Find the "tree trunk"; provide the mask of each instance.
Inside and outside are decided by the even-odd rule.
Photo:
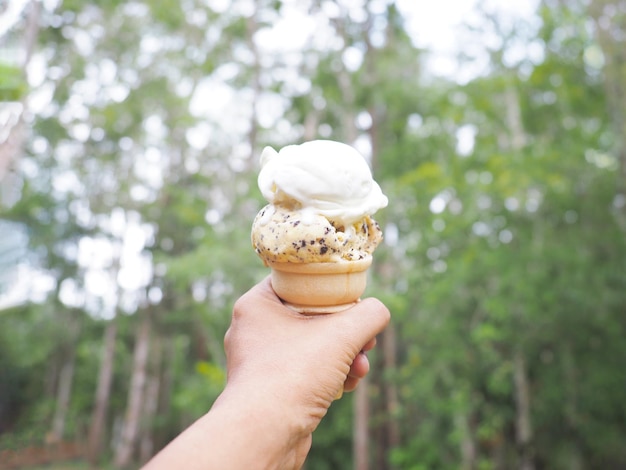
[[[115,320],[111,320],[106,327],[104,337],[104,342],[100,366],[97,388],[95,398],[95,405],[92,414],[91,422],[88,437],[87,456],[89,461],[92,466],[96,466],[99,460],[100,456],[105,427],[106,416],[109,404],[111,387],[114,369],[114,360],[117,331],[117,325]]]
[[[455,416],[455,424],[461,435],[460,447],[461,461],[460,470],[474,470],[476,467],[476,446],[472,434],[472,430],[469,421],[469,416],[465,413],[460,413]]]
[[[66,319],[67,323],[66,327],[67,335],[60,348],[61,365],[56,383],[56,403],[51,430],[46,440],[53,443],[60,442],[64,436],[67,416],[71,396],[76,356],[76,344],[80,329],[80,318],[74,315],[76,313],[71,311],[66,313]]]
[[[362,379],[354,393],[354,410],[353,433],[353,446],[354,470],[369,470],[369,438],[368,425],[370,412],[369,407],[368,387],[369,381],[368,375]]]
[[[138,314],[142,317],[137,332],[133,358],[133,367],[131,379],[126,412],[122,426],[119,444],[116,449],[114,461],[117,468],[124,468],[130,466],[133,456],[138,437],[142,407],[142,403],[146,382],[151,325],[151,318],[149,312],[144,311]]]
[[[258,119],[258,102],[262,87],[260,82],[261,68],[261,62],[260,55],[254,37],[258,29],[258,24],[256,16],[257,12],[260,7],[256,5],[254,14],[248,17],[246,23],[246,36],[247,44],[253,56],[253,65],[252,88],[253,94],[252,111],[250,121],[250,128],[248,134],[248,141],[250,153],[247,164],[252,168],[253,163],[255,163],[256,148],[258,137],[259,124]]]
[[[564,401],[564,412],[566,428],[573,436],[569,439],[570,453],[568,461],[568,470],[581,470],[586,468],[582,455],[580,443],[577,438],[580,421],[578,402],[577,384],[578,382],[575,359],[570,345],[566,343],[560,355],[562,359],[561,362],[565,379],[566,386],[564,389],[565,394]]]
[[[44,396],[48,399],[52,400],[56,397],[60,372],[59,371],[61,364],[61,360],[54,356],[49,360],[44,377],[43,384],[43,390]]]
[[[588,7],[589,13],[595,24],[595,34],[604,58],[603,79],[606,96],[607,109],[615,139],[614,147],[618,162],[619,171],[616,183],[616,195],[623,195],[626,191],[626,39],[626,15],[624,11],[612,14],[608,11],[610,7],[616,7],[618,2],[613,2],[613,5],[605,0],[592,0]],[[626,232],[626,205],[623,206],[615,211],[617,220],[623,232]]]
[[[0,136],[0,181],[2,181],[8,171],[13,159],[17,158],[20,154],[26,133],[24,117],[27,113],[27,101],[25,96],[21,96],[15,106],[9,107],[5,107],[9,112],[9,121],[3,130],[7,134],[4,136]],[[24,34],[23,46],[24,58],[22,63],[15,65],[22,70],[23,81],[26,82],[26,72],[33,54],[37,41],[39,29],[39,21],[41,6],[39,1],[35,0],[31,0],[26,9],[29,9]],[[2,199],[3,195],[0,191],[0,202]],[[3,183],[2,189],[6,190]]]
[[[620,2],[611,2],[604,0],[592,0],[589,5],[589,13],[595,24],[595,33],[605,61],[603,69],[604,75],[604,82],[607,98],[606,102],[616,140],[616,150],[621,177],[619,183],[622,190],[626,188],[626,54],[626,22],[623,12],[610,11],[616,8]]]
[[[525,360],[521,350],[516,349],[513,359],[513,377],[515,390],[516,408],[516,421],[515,425],[516,435],[516,440],[518,448],[520,461],[519,470],[535,470],[534,459],[532,448],[532,430],[530,416],[530,403],[529,388]]]
[[[75,354],[73,349],[69,357],[63,364],[59,377],[57,393],[55,413],[53,419],[52,432],[50,440],[54,442],[59,442],[63,439],[67,414],[71,393],[75,361]]]
[[[513,84],[509,83],[506,87],[504,95],[507,127],[508,127],[510,134],[509,139],[509,147],[514,150],[518,150],[526,145],[526,135],[523,124],[519,98],[517,89],[515,88]]]
[[[400,445],[400,432],[397,417],[399,407],[398,390],[394,379],[386,379],[384,383],[385,405],[387,420],[386,426],[387,430],[387,454],[392,450]],[[383,333],[383,356],[384,370],[393,372],[396,368],[397,358],[397,346],[395,325],[391,322]]]
[[[153,422],[157,411],[159,389],[160,383],[158,375],[151,375],[147,382],[145,399],[143,412],[142,413],[145,418],[146,422]],[[155,442],[151,427],[144,431],[144,432],[141,438],[140,447],[140,459],[141,463],[147,462],[154,455]]]
[[[383,374],[381,385],[385,402],[383,406],[386,418],[384,423],[385,445],[381,446],[381,453],[387,467],[392,469],[388,456],[393,449],[399,447],[401,443],[401,436],[399,424],[397,418],[400,406],[398,388],[396,382],[393,378],[386,378]],[[397,352],[398,348],[395,324],[391,322],[382,334],[382,359],[383,371],[394,372],[397,368]],[[381,144],[380,139],[380,125],[386,113],[385,109],[372,107],[369,111],[372,118],[372,123],[368,132],[372,150],[371,165],[374,172],[378,167]],[[393,258],[379,260],[375,267],[380,284],[387,292],[393,292],[393,284],[397,275],[396,264]],[[368,80],[372,81],[374,72],[370,71]]]
[[[175,360],[176,354],[174,337],[168,336],[162,338],[164,342],[162,356],[162,365],[159,380],[159,393],[157,405],[157,414],[166,416],[170,413],[171,405],[171,399],[173,384],[173,378],[175,374]],[[165,429],[161,428],[154,431],[154,442],[157,449],[162,447],[171,439]]]
[[[140,461],[142,464],[148,461],[154,455],[155,439],[152,423],[154,423],[158,411],[161,376],[160,369],[161,369],[162,349],[160,342],[161,338],[157,336],[153,340],[153,344],[150,365],[150,373],[147,382],[143,410],[142,409],[143,422],[148,424],[142,434],[139,448],[140,452]]]
[[[516,420],[515,424],[516,440],[519,456],[519,470],[534,470],[535,466],[532,445],[532,429],[530,415],[530,401],[528,380],[525,360],[521,348],[516,347],[513,356],[513,379],[515,391],[516,409]],[[504,98],[507,125],[510,135],[509,147],[515,151],[520,150],[525,145],[527,140],[521,114],[520,101],[517,89],[510,82],[506,88]],[[541,243],[542,237],[534,235],[534,244]],[[516,318],[521,318],[521,312],[516,312]],[[536,228],[541,227],[536,224]]]

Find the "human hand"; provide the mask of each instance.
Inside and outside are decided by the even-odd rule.
[[[283,305],[272,289],[270,281],[267,277],[239,299],[234,306],[233,319],[225,338],[228,375],[227,391],[233,388],[262,390],[269,396],[275,397],[280,406],[289,407],[292,415],[306,417],[307,421],[302,425],[307,429],[314,430],[332,402],[341,390],[352,391],[369,370],[369,363],[365,352],[374,347],[376,334],[380,333],[388,323],[390,318],[389,311],[377,299],[365,299],[350,309],[327,315],[305,315],[295,312]]]

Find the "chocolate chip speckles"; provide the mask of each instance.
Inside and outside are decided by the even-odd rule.
[[[256,252],[264,261],[300,263],[352,261],[360,260],[372,253],[382,239],[382,233],[377,223],[369,215],[348,227],[333,223],[323,216],[291,207],[268,205],[259,212],[252,226],[252,242]]]

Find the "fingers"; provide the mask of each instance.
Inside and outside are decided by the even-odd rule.
[[[336,331],[343,336],[343,341],[352,345],[355,356],[360,351],[366,351],[372,349],[376,343],[375,336],[383,331],[390,321],[390,314],[388,309],[379,301],[373,298],[369,298],[357,303],[354,307],[332,315],[333,319],[327,320],[336,323]]]
[[[363,327],[359,330],[363,335],[363,344],[365,344],[386,328],[390,320],[390,313],[386,306],[376,298],[367,298],[358,303],[352,308],[347,311],[352,316],[359,316],[358,323]]]
[[[354,390],[357,386],[360,380],[366,376],[370,369],[370,364],[365,352],[360,352],[355,358],[352,364],[349,372],[344,384],[343,388],[345,392],[350,392]]]
[[[362,349],[363,352],[366,352],[372,350],[375,346],[377,342],[376,337],[374,337],[367,343],[366,343]]]
[[[343,390],[343,392],[350,392],[354,391],[357,387],[359,382],[361,379],[353,377],[348,377],[344,383]]]
[[[349,377],[362,378],[369,372],[370,366],[369,361],[365,353],[359,353],[355,358],[350,368],[348,375]]]

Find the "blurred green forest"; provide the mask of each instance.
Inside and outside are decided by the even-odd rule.
[[[392,311],[392,324],[379,339],[368,380],[355,392],[336,402],[315,435],[306,470],[355,469],[569,470],[626,468],[626,34],[626,3],[622,0],[541,0],[532,18],[505,16],[494,2],[482,2],[459,31],[458,77],[437,75],[428,70],[429,51],[415,45],[400,4],[390,0],[333,1],[233,0],[26,1],[9,31],[0,31],[0,203],[0,469],[84,455],[84,461],[98,468],[136,468],[210,407],[226,379],[222,343],[234,300],[268,273],[249,245],[250,223],[263,202],[255,184],[260,150],[324,137],[353,144],[367,155],[391,205],[377,215],[386,237],[376,255],[367,294],[382,299]]]

